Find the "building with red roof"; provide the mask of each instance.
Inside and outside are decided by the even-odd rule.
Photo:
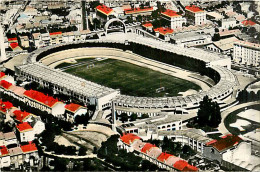
[[[5,156],[7,156],[9,153],[6,146],[0,146],[0,154],[1,152],[0,157]]]
[[[141,25],[144,27],[147,28],[152,28],[153,26],[151,22],[147,22]]]
[[[189,164],[187,164],[189,163],[183,160],[180,160],[176,162],[175,163],[173,166],[174,168],[180,171],[198,171],[198,168]]]
[[[9,89],[12,85],[13,84],[5,80],[1,80],[0,82],[0,86],[6,89]]]
[[[192,6],[186,6],[185,9],[186,13],[185,11],[185,16],[188,18],[187,22],[194,25],[200,25],[205,24],[207,20],[206,19],[206,12],[198,7],[194,5],[190,5]]]
[[[24,153],[26,153],[37,152],[38,150],[35,144],[36,143],[30,142],[28,143],[30,144],[22,145],[21,144],[21,148]]]
[[[189,6],[186,6],[185,9],[186,10],[194,13],[205,12],[197,6],[193,5]]]
[[[55,116],[62,115],[65,113],[65,104],[61,102],[57,99],[34,90],[26,90],[23,94],[24,99],[22,100],[26,103],[27,103],[33,107],[34,107],[42,111],[46,111],[46,112]]]
[[[233,157],[240,157],[242,154],[245,158],[249,158],[247,157],[251,156],[251,143],[243,140],[238,136],[230,134],[225,136],[224,136],[219,139],[210,141],[211,142],[206,143],[206,144],[204,148],[203,156],[211,160],[216,160],[220,162],[222,162],[222,160],[228,161],[232,161]]]
[[[117,145],[121,148],[127,149],[128,151],[136,153],[136,155],[148,160],[153,163],[157,165],[161,168],[163,168],[170,171],[174,170],[187,171],[195,171],[199,170],[195,167],[188,164],[187,162],[180,158],[168,153],[162,152],[161,149],[150,143],[142,142],[141,138],[135,134],[129,133],[120,137],[121,142]]]
[[[166,162],[166,161],[170,156],[174,156],[172,155],[164,152],[162,153],[158,156],[157,160],[162,162]]]
[[[156,36],[167,41],[171,40],[170,39],[170,35],[173,34],[174,30],[170,28],[166,27],[158,27],[160,28],[155,28],[154,31]]]
[[[67,104],[65,105],[65,109],[73,113],[74,113],[82,107],[81,105],[72,103],[71,104]]]
[[[243,23],[242,24],[245,26],[254,26],[256,23],[250,20],[245,20],[241,22]]]
[[[8,41],[9,43],[18,42],[17,37],[12,37],[14,38],[8,38]]]
[[[13,117],[18,121],[23,122],[31,116],[34,115],[25,111],[18,110],[14,110],[16,111],[13,111]]]
[[[4,72],[0,72],[0,79],[2,79],[6,76]]]
[[[22,142],[26,142],[33,141],[35,138],[35,134],[33,129],[31,125],[27,122],[23,122],[16,125],[17,132],[19,136],[19,140]]]
[[[4,113],[8,112],[6,111],[10,109],[14,106],[13,105],[11,102],[3,102],[0,98],[0,112]]]
[[[167,10],[161,13],[162,14],[162,18],[166,20],[169,24],[171,29],[179,28],[183,27],[183,26],[186,22],[186,18],[183,18],[181,15],[177,14],[178,13],[172,10],[168,9]]]
[[[98,5],[96,8],[96,15],[99,20],[101,20],[101,22],[105,22],[109,20],[111,18],[109,18],[112,14],[113,16],[114,10],[110,8],[105,5],[101,4],[102,5]]]
[[[62,43],[63,39],[62,41],[62,32],[51,32],[52,33],[49,33],[50,38],[50,42],[53,46],[53,44],[58,44]]]
[[[49,33],[51,35],[49,36],[56,35],[62,35],[62,32],[53,32]]]
[[[80,116],[85,114],[89,111],[88,110],[87,108],[82,106],[78,104],[72,103],[68,104],[66,104],[65,107],[65,112],[67,120],[71,121],[72,122],[74,121],[75,117],[79,115]]]
[[[55,104],[59,102],[58,99],[52,98],[54,97],[49,96],[37,91],[33,90],[26,90],[24,93],[25,96],[29,97],[29,98],[39,102],[40,103],[45,105],[49,107],[53,107]]]
[[[155,145],[148,143],[147,142],[141,150],[141,152],[146,153],[147,155],[148,152],[148,150],[149,152],[151,148],[156,147]]]
[[[102,5],[99,5],[96,7],[97,11],[107,16],[109,16],[113,11],[114,10],[110,8],[105,5],[101,4]]]
[[[152,11],[153,11],[153,7],[146,7],[142,8],[132,8],[124,9],[124,11],[125,15],[129,15],[135,17],[137,17],[139,15],[144,16],[151,15]]]
[[[136,140],[140,140],[141,138],[138,136],[134,134],[130,133],[126,134],[122,134],[124,135],[119,138],[125,143],[125,144],[130,145]]]

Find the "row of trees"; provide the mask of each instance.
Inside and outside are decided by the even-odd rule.
[[[147,114],[142,114],[141,117],[138,117],[138,115],[134,113],[132,113],[129,117],[126,113],[122,113],[120,116],[120,121],[124,123],[124,122],[131,121],[136,121],[138,119],[142,119],[149,118],[149,115]]]
[[[174,142],[174,139],[170,139],[166,136],[162,139],[164,140],[153,140],[151,139],[147,141],[157,146],[157,147],[161,147],[163,152],[166,152],[175,156],[179,156],[184,159],[188,159],[192,156],[196,154],[196,153],[190,146],[186,145],[182,146],[183,145],[179,142]]]
[[[244,103],[254,101],[259,101],[260,99],[260,89],[257,93],[257,94],[254,92],[253,91],[249,92],[246,90],[241,90],[243,91],[239,92],[237,99],[240,103]]]

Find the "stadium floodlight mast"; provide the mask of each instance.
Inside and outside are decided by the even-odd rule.
[[[5,48],[4,41],[4,37],[2,25],[0,22],[0,47],[1,51],[0,62],[1,62],[7,59],[6,56]]]

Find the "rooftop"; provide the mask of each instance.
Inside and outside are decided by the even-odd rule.
[[[178,15],[177,12],[169,9],[168,9],[164,12],[161,13],[166,16],[171,18],[174,17],[180,17],[179,13]]]
[[[30,143],[26,145],[22,145],[21,148],[24,153],[33,152],[37,151],[38,150],[35,144],[36,143],[28,142]]]
[[[242,21],[242,24],[246,26],[252,26],[256,24],[256,23],[250,20],[246,20]]]
[[[24,111],[23,113],[21,110],[15,110],[13,113],[15,118],[17,118],[15,119],[21,122],[22,122],[26,119],[31,115],[33,114]]]
[[[0,154],[1,152],[0,156],[4,156],[9,154],[7,149],[6,146],[0,146]]]
[[[37,91],[33,90],[26,90],[24,93],[24,95],[31,98],[32,99],[37,100],[37,101],[50,107],[53,107],[58,101],[59,103],[58,99],[52,98],[54,97],[49,96]]]
[[[0,98],[0,111],[5,112],[9,109],[13,107],[13,104],[10,102],[3,102]]]
[[[245,46],[251,48],[253,48],[260,49],[260,44],[253,43],[244,41],[238,41],[234,43],[240,45]]]
[[[74,113],[75,112],[80,108],[83,107],[81,105],[72,103],[70,104],[65,105],[65,109],[66,109]]]
[[[239,40],[235,37],[231,37],[229,38],[224,39],[214,42],[213,43],[213,44],[223,51],[228,50],[233,48],[234,41],[235,42]]]
[[[157,32],[158,32],[163,35],[171,34],[175,31],[173,29],[162,27],[158,28],[155,28],[154,31]]]
[[[34,64],[30,64],[17,67],[25,73],[36,77],[62,87],[67,89],[68,90],[73,90],[74,93],[89,97],[101,97],[113,94],[119,91],[106,87],[105,87],[90,81],[87,81],[79,77],[54,69],[49,68],[49,67],[39,63],[32,63]],[[37,96],[39,94],[35,93],[33,93],[37,95],[36,96],[32,96],[40,100],[45,100],[46,96],[42,98]],[[51,105],[58,100],[54,100],[56,101],[52,101],[52,104],[49,103],[47,104]]]
[[[114,10],[110,8],[105,5],[101,4],[102,5],[99,5],[96,7],[97,11],[98,11],[106,15],[108,15],[112,13],[113,11]]]
[[[141,8],[134,8],[124,9],[126,15],[127,14],[141,13],[144,12],[153,11],[153,7],[144,7],[143,9]]]
[[[233,135],[229,134],[229,135],[224,136],[220,139],[219,140],[215,140],[211,141],[206,144],[207,146],[211,146],[215,148],[219,151],[221,152],[225,150],[229,149],[238,144],[242,141],[244,141],[241,138],[235,135]]]
[[[146,153],[147,153],[147,150],[148,152],[151,148],[156,147],[155,145],[148,143],[147,142],[141,150],[141,152]]]
[[[144,26],[146,28],[150,28],[151,27],[152,28],[153,27],[152,23],[148,22],[146,23],[145,23],[141,26]]]
[[[14,132],[6,132],[8,133],[3,133],[5,140],[14,139],[16,139],[16,136]]]
[[[184,160],[180,160],[178,161],[172,166],[178,170],[183,171],[198,171],[198,168],[189,164],[185,161]]]
[[[132,144],[134,140],[138,140],[142,139],[138,136],[134,134],[130,133],[126,134],[125,134],[119,138],[123,141],[123,142],[129,145],[131,142]]]
[[[185,9],[191,12],[196,13],[201,12],[205,12],[203,10],[198,7],[194,5],[190,5],[192,6],[186,6]]]
[[[30,131],[33,129],[29,123],[28,122],[24,122],[16,125],[17,129],[21,132],[25,132]]]
[[[0,72],[0,78],[4,77],[5,75],[5,73],[4,72]]]
[[[10,155],[12,156],[22,154],[23,152],[21,148],[22,147],[16,147],[8,149]]]
[[[63,33],[61,32],[53,32],[49,33],[51,35],[49,36],[56,35],[61,35]]]
[[[160,154],[157,158],[157,160],[161,161],[162,162],[166,161],[170,156],[174,156],[172,155],[164,152]]]

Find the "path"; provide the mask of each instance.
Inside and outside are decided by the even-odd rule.
[[[260,101],[253,101],[255,102],[250,102],[237,105],[230,108],[226,110],[221,113],[222,119],[222,120],[218,128],[218,129],[223,135],[230,134],[230,133],[225,126],[224,121],[227,116],[232,112],[239,109],[244,108],[249,106],[254,105],[260,104]]]

